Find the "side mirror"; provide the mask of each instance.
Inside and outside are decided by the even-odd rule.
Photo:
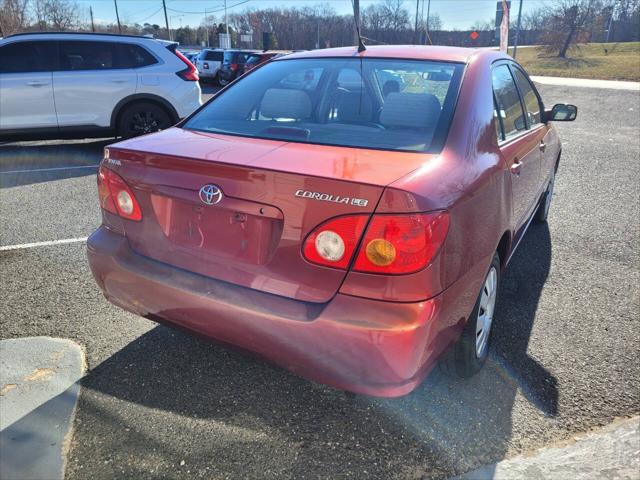
[[[555,104],[551,110],[545,110],[545,117],[546,121],[572,121],[576,119],[578,110],[577,106],[569,104]]]

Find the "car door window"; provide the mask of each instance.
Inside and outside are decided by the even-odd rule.
[[[533,86],[520,69],[514,67],[512,70],[525,105],[529,128],[541,123],[541,106],[537,95]]]
[[[33,41],[31,42],[16,42],[0,47],[0,73],[46,72],[55,70],[55,42]]]
[[[504,134],[504,138],[508,139],[527,129],[525,118],[517,88],[507,65],[501,65],[494,68],[492,72],[492,76],[493,88],[497,104],[497,112],[501,122]]]
[[[116,44],[109,42],[85,41],[64,41],[59,43],[60,66],[61,70],[68,71],[91,70],[103,70],[116,68]]]

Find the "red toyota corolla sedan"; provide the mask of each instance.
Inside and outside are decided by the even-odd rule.
[[[486,360],[500,275],[531,221],[546,221],[562,146],[550,120],[574,120],[577,107],[560,103],[548,111],[523,69],[509,57],[497,52],[444,47],[380,46],[358,53],[355,47],[301,52],[272,61],[239,79],[174,128],[108,146],[97,177],[103,224],[88,240],[88,258],[97,283],[111,303],[153,320],[178,326],[256,353],[305,377],[343,389],[378,396],[400,396],[414,389],[441,357],[448,370],[462,377],[475,373]]]

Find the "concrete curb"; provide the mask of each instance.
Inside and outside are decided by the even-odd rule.
[[[44,337],[30,337],[0,341],[0,450],[2,454],[0,461],[0,479],[62,479],[64,475],[65,459],[69,444],[79,389],[79,381],[86,371],[84,354],[80,346],[69,340]]]
[[[527,480],[531,479],[546,480],[566,479],[579,480],[606,479],[640,479],[640,416],[629,419],[620,420],[595,432],[578,437],[564,445],[543,448],[530,455],[522,455],[477,469],[455,478],[454,480]]]
[[[534,82],[542,84],[575,87],[577,87],[611,89],[623,90],[640,91],[640,82],[603,80],[575,78],[554,77],[542,76],[531,76],[531,78]]]

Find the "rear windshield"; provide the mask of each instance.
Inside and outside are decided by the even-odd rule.
[[[245,52],[239,51],[231,52],[227,51],[224,55],[224,63],[245,63],[247,59],[251,56],[251,52]]]
[[[213,51],[207,51],[205,55],[205,60],[218,61],[222,61],[223,57],[223,52]]]
[[[463,69],[463,64],[425,61],[365,58],[323,58],[284,60],[269,63],[252,74],[244,77],[187,120],[183,128],[210,132],[298,142],[391,150],[422,151],[438,151],[442,148],[452,115]]]

